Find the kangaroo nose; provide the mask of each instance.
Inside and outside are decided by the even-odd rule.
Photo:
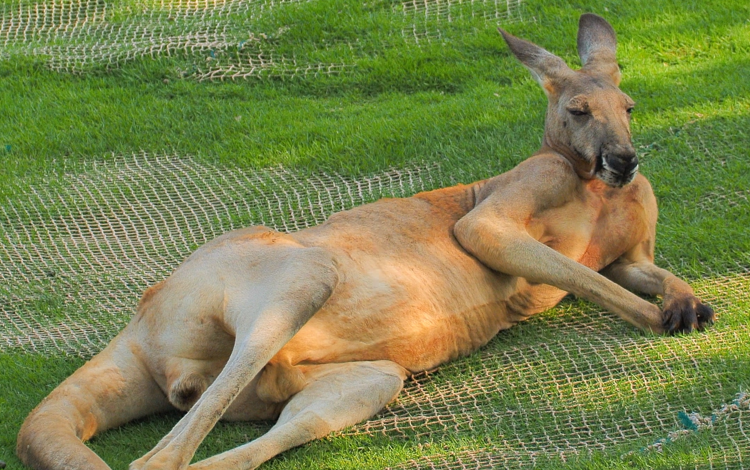
[[[633,155],[626,166],[625,171],[623,171],[623,174],[628,175],[636,171],[639,164],[637,156]]]
[[[610,151],[606,157],[609,167],[614,171],[623,175],[628,175],[634,172],[638,164],[638,159],[634,149],[632,146],[617,146]]]
[[[626,155],[619,155],[615,158],[618,160],[619,165],[616,165],[620,173],[624,175],[628,175],[634,171],[638,165],[638,157],[633,153]]]

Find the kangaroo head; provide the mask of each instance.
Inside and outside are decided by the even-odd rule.
[[[633,100],[619,89],[620,73],[616,60],[616,38],[614,30],[606,20],[594,14],[585,14],[580,17],[577,44],[583,67],[579,70],[571,70],[561,58],[532,43],[515,37],[500,29],[500,31],[512,52],[529,70],[545,91],[549,101],[547,111],[543,146],[561,154],[573,164],[579,176],[585,179],[598,178],[613,187],[621,187],[632,181],[638,171],[638,160],[631,140],[630,115],[635,104]]]

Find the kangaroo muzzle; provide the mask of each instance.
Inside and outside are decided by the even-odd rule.
[[[615,187],[621,187],[626,185],[633,181],[638,171],[639,165],[638,158],[632,145],[619,145],[603,149],[601,160],[601,166],[595,175],[610,186]]]

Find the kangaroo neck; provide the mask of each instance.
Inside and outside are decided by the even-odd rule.
[[[548,136],[546,132],[545,132],[540,153],[552,152],[558,154],[570,162],[578,176],[585,180],[590,180],[595,178],[596,168],[596,161],[589,161],[576,152],[565,146],[555,144]]]

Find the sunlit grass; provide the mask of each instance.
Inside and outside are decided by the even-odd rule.
[[[663,417],[667,424],[651,433],[566,462],[553,455],[539,457],[539,468],[673,468],[708,463],[718,451],[711,433],[697,433],[659,453],[639,451],[679,426],[677,411],[708,413],[750,385],[747,337],[749,303],[747,279],[733,278],[740,287],[729,288],[717,275],[750,267],[750,212],[746,200],[733,195],[750,187],[750,25],[750,4],[739,0],[709,2],[658,0],[579,2],[525,0],[524,22],[505,25],[511,32],[534,41],[576,65],[575,30],[579,13],[592,10],[610,19],[618,33],[624,90],[638,102],[632,130],[642,163],[660,202],[657,260],[686,277],[713,302],[721,316],[715,329],[690,337],[664,338],[644,336],[616,319],[595,320],[597,310],[582,302],[568,302],[520,327],[504,333],[477,354],[443,370],[430,387],[438,388],[465,380],[492,354],[510,350],[529,361],[516,376],[511,363],[495,363],[509,375],[498,379],[506,388],[483,400],[495,410],[522,410],[532,418],[528,422],[500,421],[492,427],[479,416],[480,429],[426,436],[334,436],[291,451],[266,464],[266,468],[377,468],[448,451],[471,451],[521,438],[529,440],[566,425],[565,414],[575,406],[571,421],[595,418],[613,424],[639,415]],[[138,59],[111,70],[99,69],[80,76],[50,72],[39,60],[0,61],[0,201],[6,201],[33,185],[79,163],[142,151],[187,155],[203,161],[254,169],[279,164],[303,171],[328,170],[354,175],[420,162],[439,162],[446,181],[467,182],[509,169],[535,151],[541,140],[545,98],[526,70],[511,57],[493,27],[477,20],[451,25],[450,40],[418,49],[391,35],[382,2],[359,3],[342,1],[291,4],[252,24],[265,31],[296,25],[273,43],[280,52],[299,50],[318,60],[357,59],[358,65],[349,73],[300,79],[197,82],[179,72],[206,59],[184,56]],[[20,465],[13,455],[15,436],[24,417],[56,385],[84,362],[78,358],[4,353],[0,359],[0,458],[16,469]],[[151,448],[180,417],[176,414],[150,418],[97,437],[90,445],[117,470]],[[204,457],[256,438],[268,425],[220,424],[201,448],[197,457]],[[39,309],[49,310],[52,317],[64,310],[58,299],[43,299]],[[602,332],[582,336],[576,325],[592,321]],[[561,414],[555,418],[533,413],[540,403]],[[610,351],[617,344],[636,345],[637,351]],[[355,52],[343,45],[360,39]]]

